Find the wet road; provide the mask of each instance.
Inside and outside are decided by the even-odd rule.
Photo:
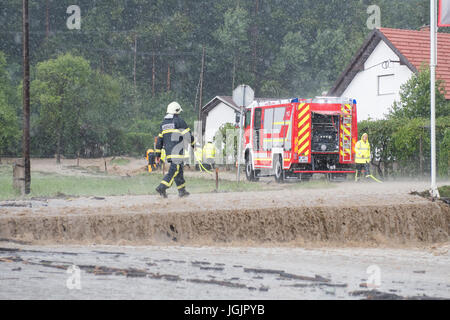
[[[356,248],[334,249],[307,249],[284,247],[256,248],[244,247],[191,247],[169,246],[165,247],[97,246],[32,246],[0,241],[0,299],[178,299],[249,300],[350,299],[450,298],[450,252],[448,244],[435,250],[397,249],[360,249]]]

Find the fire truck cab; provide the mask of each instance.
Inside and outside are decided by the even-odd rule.
[[[343,181],[349,173],[354,174],[355,146],[357,139],[357,118],[356,101],[352,99],[332,97],[317,97],[313,99],[294,99],[260,102],[255,101],[245,109],[243,159],[245,159],[245,171],[248,181],[258,181],[259,177],[270,176],[275,176],[276,181],[281,182],[288,179],[310,180],[314,174],[326,174],[329,180]]]

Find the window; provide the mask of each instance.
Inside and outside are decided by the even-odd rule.
[[[260,108],[256,109],[255,108],[254,123],[254,146],[255,150],[260,150],[261,146],[260,144],[261,140],[260,138],[261,136],[262,109]]]
[[[251,122],[251,110],[247,110],[245,114],[245,123],[244,127],[247,128],[250,126]]]
[[[391,74],[387,75],[382,75],[378,76],[378,95],[388,95],[395,94],[395,89],[397,86],[395,79],[394,74]]]
[[[272,148],[272,127],[274,115],[274,109],[272,108],[268,108],[270,109],[265,109],[264,114],[264,130],[263,135],[264,139],[263,144],[263,150],[271,150]]]

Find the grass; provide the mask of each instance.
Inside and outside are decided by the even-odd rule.
[[[95,196],[141,195],[156,194],[155,189],[162,179],[162,174],[158,173],[143,173],[139,175],[128,177],[123,177],[103,174],[99,176],[94,175],[90,176],[68,176],[51,173],[32,172],[31,177],[31,193],[23,198],[27,199],[35,197],[43,198],[66,197]],[[264,182],[236,182],[224,180],[219,180],[219,192],[240,192],[274,190],[280,190],[280,186],[272,180],[270,183]],[[0,165],[0,200],[5,200],[22,199],[21,194],[12,188],[12,166]],[[187,189],[192,193],[209,193],[215,191],[215,181],[210,179],[186,177],[187,185]],[[314,188],[335,187],[335,184],[331,184],[324,181],[320,180],[307,183],[289,183],[283,184],[283,189]],[[169,192],[176,192],[176,188],[172,187]]]
[[[446,198],[450,198],[450,186],[448,185],[440,187],[438,189],[440,197]]]

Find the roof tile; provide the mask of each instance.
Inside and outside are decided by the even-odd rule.
[[[397,29],[385,28],[380,28],[380,30],[386,37],[415,68],[419,70],[423,62],[429,64],[430,60],[430,31],[421,31]],[[438,33],[438,63],[436,71],[437,78],[445,81],[446,99],[450,99],[450,34],[446,33]]]

